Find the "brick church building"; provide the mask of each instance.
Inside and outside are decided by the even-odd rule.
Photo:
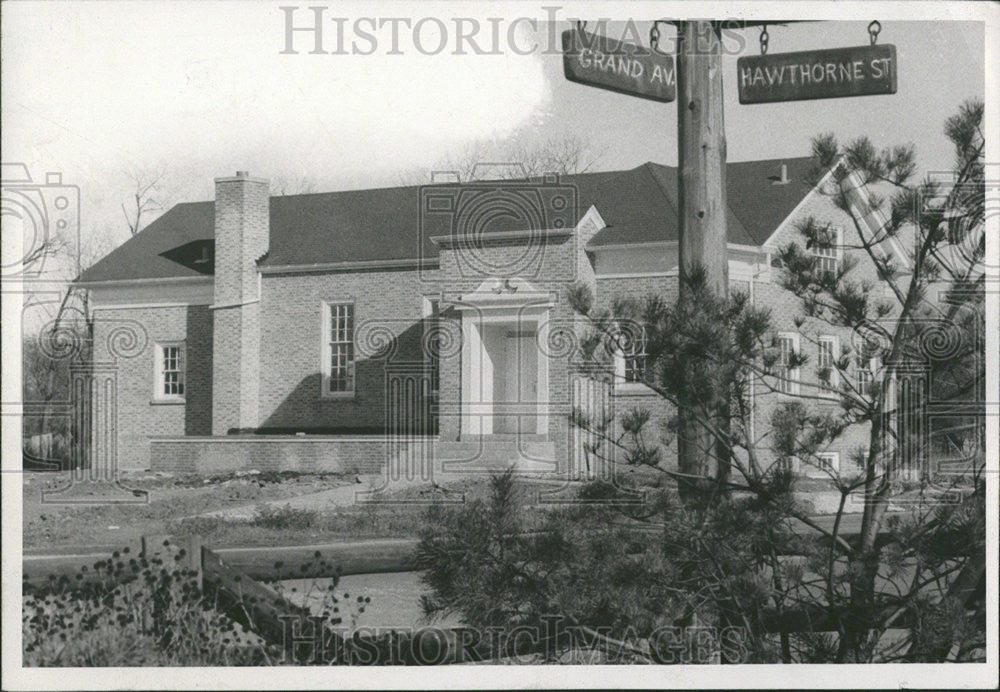
[[[646,370],[641,338],[611,360],[612,386],[600,388],[574,365],[572,344],[582,325],[566,299],[570,286],[583,281],[604,304],[620,295],[677,294],[677,169],[648,162],[631,170],[589,173],[535,181],[472,182],[271,197],[267,181],[242,172],[215,180],[215,200],[178,204],[82,274],[78,283],[90,291],[95,317],[94,359],[115,364],[117,416],[114,432],[119,468],[209,472],[247,468],[382,472],[404,448],[420,468],[396,468],[403,475],[474,471],[515,463],[530,471],[582,474],[581,432],[570,424],[571,411],[581,405],[619,412],[638,405],[654,411],[651,427],[669,416],[669,409],[642,381]],[[810,388],[820,395],[819,405],[839,406],[816,372],[849,345],[850,336],[811,320],[799,321],[799,298],[780,287],[773,259],[780,246],[803,241],[795,225],[810,217],[836,228],[839,248],[816,251],[819,261],[835,269],[855,242],[853,220],[807,180],[814,163],[808,157],[727,164],[730,289],[748,292],[755,303],[771,307],[782,354],[800,351],[810,356],[807,366],[787,369],[788,381],[762,390],[755,402],[754,425],[765,449],[769,415],[775,404]],[[845,465],[857,440],[846,439],[823,457],[834,468]],[[876,368],[859,358],[850,374],[860,391],[870,386]],[[876,274],[864,259],[851,272]],[[674,463],[676,450],[663,449],[667,463]]]

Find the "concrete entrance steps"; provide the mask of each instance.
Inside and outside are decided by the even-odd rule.
[[[556,473],[558,467],[554,442],[545,436],[527,435],[485,435],[456,440],[434,442],[432,450],[434,475],[439,479],[455,476],[500,471],[512,466],[520,473]]]

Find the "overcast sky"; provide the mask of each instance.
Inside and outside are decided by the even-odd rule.
[[[2,113],[4,162],[25,162],[36,179],[48,171],[62,171],[65,182],[81,185],[83,233],[108,227],[119,242],[127,237],[119,205],[128,192],[125,169],[167,166],[170,202],[212,198],[212,177],[246,169],[259,176],[289,180],[311,179],[317,191],[391,185],[482,138],[580,136],[601,153],[600,169],[631,167],[647,160],[676,163],[676,106],[645,101],[566,82],[559,54],[514,54],[550,35],[546,25],[511,24],[517,10],[542,22],[546,13],[528,4],[480,9],[478,17],[500,16],[500,55],[453,55],[455,36],[447,36],[448,48],[436,55],[421,55],[414,45],[411,31],[401,30],[400,55],[389,55],[389,30],[377,31],[373,55],[314,55],[311,35],[295,34],[296,55],[282,54],[286,42],[283,6],[295,3],[171,2],[92,3],[15,1],[2,5]],[[878,144],[917,143],[921,169],[947,168],[952,157],[941,133],[943,122],[964,100],[984,95],[983,25],[959,22],[884,22],[879,41],[897,46],[899,67],[897,95],[741,107],[736,100],[735,54],[724,59],[729,160],[807,155],[811,135],[831,130],[843,139],[869,133]],[[868,44],[867,17],[861,22],[805,23],[770,28],[769,53]],[[358,39],[351,24],[358,17],[444,17],[439,7],[368,4],[360,7],[328,5],[324,49],[336,50],[334,17],[345,17],[346,40]],[[745,30],[742,56],[758,53],[757,29]],[[434,22],[423,24],[425,53],[438,44]],[[307,2],[293,15],[297,24],[311,23]],[[449,6],[450,15],[478,16],[467,7]],[[572,26],[561,14],[555,31]],[[481,28],[480,42],[489,40],[489,28]]]

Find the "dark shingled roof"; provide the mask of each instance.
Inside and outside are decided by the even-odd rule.
[[[727,234],[729,243],[761,246],[812,188],[809,179],[816,163],[811,157],[727,163]],[[594,204],[607,225],[592,238],[589,247],[645,242],[678,240],[678,225],[677,168],[647,162],[641,167],[620,174],[620,179],[602,189],[604,196],[595,200]],[[787,167],[787,183],[779,184],[782,164]]]
[[[211,262],[196,264],[201,255],[192,257],[187,261],[178,261],[177,254],[194,243],[200,243],[211,248],[214,243],[214,202],[197,202],[177,204],[155,220],[147,227],[83,272],[79,280],[88,282],[153,278],[195,277],[213,273]]]
[[[403,187],[270,197],[270,249],[260,266],[276,266],[437,258],[437,248],[429,238],[452,233],[447,213],[420,224],[421,190],[428,186]],[[629,170],[588,173],[562,177],[557,184],[575,186],[578,198],[577,218],[594,205],[608,225],[592,238],[589,247],[645,242],[677,240],[677,169],[651,162]],[[178,204],[82,274],[80,282],[189,277],[211,274],[214,239],[214,202]],[[727,165],[729,242],[760,246],[812,188],[807,181],[814,162],[809,157],[733,163]],[[491,223],[487,231],[528,230],[518,218],[506,217]],[[782,164],[787,166],[789,183],[776,185]],[[453,195],[459,186],[437,186]]]

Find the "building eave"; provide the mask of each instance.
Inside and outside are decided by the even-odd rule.
[[[184,277],[153,277],[129,279],[105,280],[91,281],[77,279],[73,284],[84,288],[107,288],[162,284],[183,284],[210,283],[214,281],[214,275],[202,275],[204,276]]]
[[[258,267],[258,271],[264,275],[299,273],[339,272],[359,270],[375,270],[379,269],[394,270],[429,268],[437,268],[439,264],[439,259],[410,259],[349,261],[328,263],[304,264],[271,265]]]
[[[614,243],[595,245],[588,245],[584,248],[589,252],[599,252],[605,250],[619,250],[632,249],[676,247],[679,241],[643,241],[631,243]],[[729,242],[726,249],[754,253],[765,253],[764,247]]]
[[[459,243],[472,241],[478,243],[493,242],[498,241],[546,239],[551,238],[563,238],[571,236],[575,230],[571,227],[557,229],[529,230],[494,232],[479,235],[473,238],[466,234],[454,235],[442,235],[430,237],[430,241],[435,245],[441,247],[448,247]]]

